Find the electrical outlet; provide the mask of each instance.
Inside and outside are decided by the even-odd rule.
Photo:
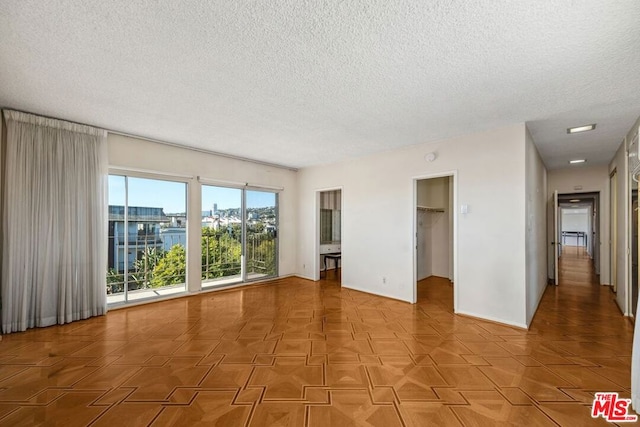
[[[303,269],[306,269],[306,264],[303,264]]]
[[[386,277],[383,276],[382,279],[382,283],[385,284],[386,284],[386,279],[387,281]]]

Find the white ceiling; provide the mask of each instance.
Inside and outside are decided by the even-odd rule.
[[[455,136],[526,121],[549,169],[565,166],[568,158],[586,156],[590,164],[607,163],[640,112],[640,2],[636,0],[565,0],[516,2],[504,0],[428,1],[421,0],[225,1],[194,0],[175,2],[80,0],[3,0],[0,9],[0,105],[162,140],[294,167],[338,161],[378,151]],[[597,122],[597,131],[582,135],[566,135],[566,127]]]

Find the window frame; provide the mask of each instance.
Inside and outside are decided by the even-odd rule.
[[[171,295],[183,295],[189,293],[189,279],[190,275],[189,264],[191,253],[188,249],[189,245],[189,203],[191,187],[193,176],[167,173],[141,169],[113,166],[109,166],[107,173],[107,189],[105,199],[106,209],[107,211],[105,229],[108,234],[108,227],[109,217],[108,213],[109,205],[108,199],[109,195],[108,186],[108,177],[115,176],[123,177],[125,181],[125,193],[123,219],[125,226],[123,227],[124,235],[124,253],[128,255],[129,247],[128,213],[129,201],[128,178],[136,178],[179,183],[185,184],[185,212],[187,220],[185,230],[185,249],[186,253],[185,264],[185,281],[183,290]],[[123,289],[124,301],[119,301],[108,303],[108,307],[116,307],[165,299],[161,295],[145,298],[136,299],[132,301],[128,299],[128,282],[129,270],[127,257],[124,263],[125,267],[123,275]],[[105,291],[107,284],[106,279],[105,282]]]

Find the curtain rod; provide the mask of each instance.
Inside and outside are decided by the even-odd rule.
[[[211,150],[160,140],[153,138],[142,136],[88,124],[55,117],[41,114],[33,113],[29,111],[22,110],[9,107],[2,107],[1,110],[11,110],[34,115],[46,118],[65,121],[75,124],[100,128],[111,134],[144,140],[177,148],[187,149],[188,150],[217,156],[231,159],[241,161],[297,172],[298,168],[272,163],[249,158],[218,152]]]

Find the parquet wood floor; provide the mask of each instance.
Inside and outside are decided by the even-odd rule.
[[[562,260],[561,285],[548,287],[529,331],[452,314],[452,286],[444,279],[432,278],[419,283],[419,303],[414,305],[340,288],[335,273],[317,283],[295,278],[276,280],[270,284],[212,293],[112,311],[107,316],[4,336],[0,344],[0,425],[128,426],[203,425],[236,426],[384,426],[605,425],[603,419],[591,420],[589,410],[594,391],[617,391],[629,397],[632,327],[615,306],[610,289],[595,284],[588,259],[567,249]]]

